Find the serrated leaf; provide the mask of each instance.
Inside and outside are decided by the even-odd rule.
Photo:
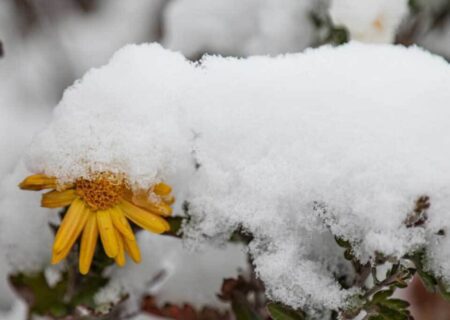
[[[303,314],[283,305],[278,303],[268,303],[267,308],[273,320],[304,320],[305,318]]]
[[[382,305],[379,305],[379,314],[386,318],[384,319],[395,320],[408,320],[409,316],[409,313],[404,311],[405,310],[399,310]]]
[[[398,309],[406,309],[410,306],[409,302],[399,299],[388,299],[381,302],[380,303],[391,308]]]
[[[381,302],[387,299],[393,294],[393,290],[391,289],[387,289],[389,290],[382,290],[375,293],[371,301],[374,304],[376,304]]]

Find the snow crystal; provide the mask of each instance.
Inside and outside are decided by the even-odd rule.
[[[165,46],[174,50],[179,50],[188,57],[194,57],[205,52],[235,55],[266,54],[274,54],[300,51],[309,46],[316,40],[315,28],[312,22],[311,13],[321,7],[322,0],[192,0],[173,0],[165,12],[165,34],[163,40]]]
[[[163,179],[174,185],[179,205],[186,201],[191,221],[184,230],[189,241],[227,239],[238,226],[255,237],[249,248],[258,274],[265,283],[270,297],[292,305],[336,308],[342,305],[353,292],[342,289],[334,279],[335,274],[352,275],[335,242],[334,235],[352,241],[355,256],[366,262],[378,252],[398,257],[426,245],[438,225],[445,222],[450,208],[450,135],[448,131],[450,70],[445,61],[418,48],[351,43],[340,47],[324,47],[298,54],[275,57],[252,57],[245,59],[206,57],[198,64],[192,64],[179,55],[155,45],[129,46],[117,53],[107,66],[91,72],[66,92],[48,128],[37,137],[29,153],[28,162],[30,170],[54,175],[64,180],[71,180],[92,170],[114,170],[126,172],[134,183],[144,185]],[[406,227],[404,221],[414,209],[417,198],[428,195],[432,204],[428,212],[431,229]],[[450,275],[449,267],[436,262],[435,266]]]
[[[408,0],[367,0],[363,1],[355,0],[332,0],[329,12],[334,24],[340,26],[345,26],[349,31],[352,39],[364,42],[375,43],[391,43],[394,41],[396,32],[402,20],[408,13]]]

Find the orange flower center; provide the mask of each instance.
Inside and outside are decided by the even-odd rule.
[[[75,181],[75,189],[78,196],[94,211],[105,210],[113,207],[120,202],[126,190],[126,182],[124,178],[114,174],[106,172],[102,172],[95,175],[93,178],[89,179],[80,178]]]

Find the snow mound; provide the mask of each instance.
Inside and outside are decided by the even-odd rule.
[[[186,237],[193,243],[200,241],[225,241],[238,226],[254,236],[250,248],[258,274],[266,284],[270,297],[295,306],[325,306],[333,309],[345,303],[353,291],[343,290],[335,280],[336,275],[353,276],[335,242],[334,235],[349,240],[354,246],[354,254],[362,261],[368,261],[378,253],[398,257],[434,242],[437,226],[447,224],[450,205],[450,107],[450,70],[447,62],[418,48],[352,43],[336,48],[327,46],[297,54],[274,57],[251,57],[247,59],[206,57],[198,64],[192,64],[178,54],[165,50],[158,45],[129,46],[118,52],[107,66],[91,72],[65,93],[49,127],[37,137],[29,153],[29,169],[70,180],[94,170],[124,171],[137,185],[146,185],[163,178],[176,187],[178,204],[186,202],[191,219],[185,230]],[[408,228],[404,221],[414,209],[416,201],[423,196],[430,196],[429,227]],[[450,275],[450,267],[437,259],[431,266],[442,274]],[[430,246],[430,252],[439,252],[443,247]]]

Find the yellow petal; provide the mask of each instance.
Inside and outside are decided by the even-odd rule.
[[[169,217],[172,213],[172,208],[167,204],[163,202],[158,203],[154,203],[148,202],[143,205],[139,205],[142,207],[155,214],[167,217],[168,215]]]
[[[54,250],[52,252],[52,257],[51,264],[57,264],[61,261],[66,258],[69,253],[71,249],[71,246],[66,246],[64,249],[64,250],[57,252]]]
[[[112,258],[116,257],[119,249],[115,232],[110,213],[110,210],[103,210],[101,211],[97,211],[96,216],[97,214],[97,218],[98,228],[100,233],[100,237],[105,251],[106,255]]]
[[[166,195],[168,196],[161,196],[161,200],[165,203],[170,206],[171,205],[175,202],[175,197],[171,195]]]
[[[98,237],[98,230],[96,214],[91,212],[85,227],[82,235],[81,242],[79,262],[79,269],[81,274],[86,274],[89,272],[92,261],[94,254],[97,241]]]
[[[90,210],[84,205],[83,201],[78,198],[73,201],[66,214],[56,234],[53,249],[57,253],[67,250],[67,246],[71,247],[77,239],[79,235],[83,229],[89,216]]]
[[[125,265],[126,261],[125,256],[124,241],[120,233],[116,230],[115,231],[115,232],[118,244],[118,253],[115,259],[116,264],[120,267],[122,267]]]
[[[123,212],[120,208],[116,207],[113,207],[110,212],[113,224],[116,229],[125,237],[131,240],[135,240],[135,237],[133,231],[126,218]]]
[[[137,206],[138,206],[145,209],[146,210],[158,215],[165,216],[170,216],[172,213],[172,208],[167,204],[162,201],[156,202],[149,198],[147,193],[143,192],[144,193],[141,192],[133,195],[132,200],[131,202]],[[158,201],[158,199],[155,200]]]
[[[124,212],[127,217],[135,223],[144,229],[148,230],[155,233],[162,233],[166,231],[170,230],[170,227],[166,220],[156,215],[146,211],[140,208],[125,200],[123,200],[119,205]]]
[[[67,189],[69,190],[61,191],[62,192],[56,191],[56,190],[45,193],[42,197],[41,204],[42,207],[51,208],[55,208],[64,207],[70,205],[72,202],[76,197],[76,193],[74,189]]]
[[[136,241],[129,240],[125,238],[124,239],[124,245],[126,253],[128,254],[135,263],[140,263],[141,261],[141,257],[139,248]]]
[[[164,196],[170,194],[172,190],[172,188],[168,185],[164,183],[160,183],[153,186],[153,192],[157,194],[157,195]]]
[[[57,181],[55,177],[50,177],[44,174],[37,174],[29,176],[22,181],[19,185],[20,188],[26,190],[35,190],[52,189],[56,188],[56,183]]]

